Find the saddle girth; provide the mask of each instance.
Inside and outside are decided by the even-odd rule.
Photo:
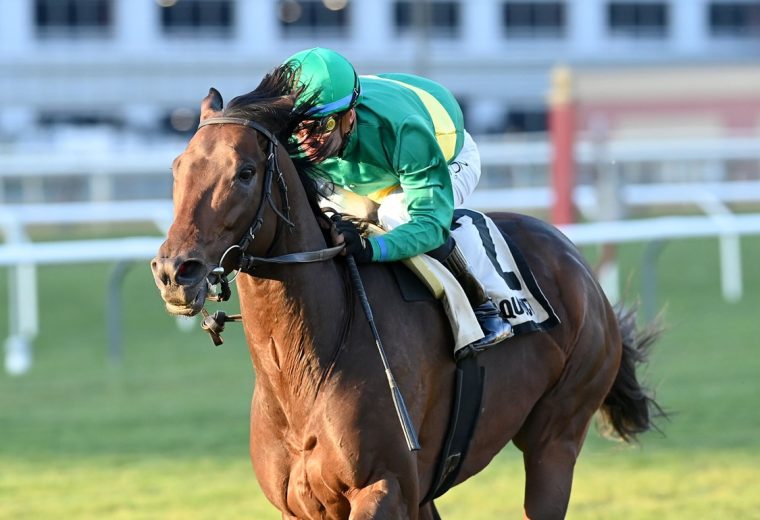
[[[475,430],[480,414],[485,374],[485,368],[479,366],[475,356],[469,356],[457,361],[454,397],[444,446],[439,458],[434,479],[431,488],[422,500],[421,505],[441,496],[453,486],[460,471],[468,450],[472,436]]]

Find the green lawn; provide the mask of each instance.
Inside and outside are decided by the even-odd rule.
[[[229,324],[225,345],[215,349],[201,331],[181,332],[165,312],[146,265],[137,266],[127,275],[124,297],[124,363],[113,367],[107,360],[104,304],[109,265],[40,268],[42,331],[36,342],[34,370],[21,378],[0,374],[0,518],[174,518],[178,519],[227,518],[280,519],[260,493],[248,460],[248,410],[254,375],[238,326]],[[760,356],[757,352],[760,302],[760,238],[743,239],[745,295],[740,304],[725,304],[720,295],[717,244],[713,239],[673,242],[665,248],[658,265],[658,296],[667,329],[645,374],[663,405],[673,412],[671,420],[661,424],[665,435],[648,434],[634,447],[605,440],[592,430],[578,466],[568,519],[672,519],[759,518],[760,433]],[[444,519],[521,518],[523,474],[519,452],[508,446],[484,472],[438,501]],[[622,272],[630,276],[629,295],[638,292],[642,245],[622,247]],[[8,335],[6,274],[0,271],[0,338]]]

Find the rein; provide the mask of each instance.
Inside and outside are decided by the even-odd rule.
[[[222,264],[226,255],[232,250],[239,249],[242,254],[236,271],[250,273],[260,264],[286,264],[320,262],[333,258],[344,249],[343,245],[310,252],[291,253],[274,257],[255,257],[246,253],[263,223],[263,212],[266,201],[277,216],[292,228],[296,226],[290,219],[290,209],[287,194],[287,187],[276,157],[278,143],[274,134],[256,122],[242,118],[226,117],[213,117],[202,121],[198,128],[212,124],[233,124],[253,128],[268,139],[267,160],[262,199],[253,222],[248,232],[238,244],[232,246],[225,251],[220,259],[218,267],[214,268],[206,279],[209,286],[209,298],[219,301],[227,301],[231,295],[226,273]],[[418,451],[420,447],[417,434],[409,413],[387,360],[361,278],[353,256],[348,255],[347,260],[355,290],[359,295],[383,364],[394,404],[409,451]],[[217,346],[223,344],[221,333],[227,321],[242,321],[242,315],[227,315],[222,310],[211,314],[202,308],[203,317],[202,328],[210,334],[213,343]],[[278,210],[271,197],[271,183],[276,174],[282,197],[283,211]],[[272,245],[279,239],[279,225]],[[343,343],[344,336],[336,352],[337,356]],[[214,286],[221,285],[221,291],[217,292]],[[347,333],[349,329],[345,328],[343,332]],[[327,377],[327,370],[323,376]]]
[[[333,258],[341,252],[343,245],[312,251],[292,253],[271,257],[258,257],[246,253],[264,222],[264,212],[266,203],[273,210],[277,217],[291,228],[295,228],[295,224],[291,221],[287,185],[277,160],[278,142],[276,136],[266,128],[254,121],[242,118],[230,117],[211,117],[200,122],[198,129],[210,125],[231,124],[250,128],[262,134],[267,140],[267,159],[261,201],[248,231],[238,243],[231,246],[223,253],[217,265],[206,278],[209,289],[207,298],[217,302],[227,301],[231,295],[229,284],[237,277],[238,272],[252,273],[258,266],[270,264],[293,264],[322,262]],[[222,341],[220,334],[226,321],[240,321],[240,315],[227,316],[224,312],[218,311],[211,315],[204,310],[203,329],[210,333],[215,345],[220,345]],[[237,267],[229,272],[225,271],[223,264],[226,256],[234,250],[240,250],[240,257]],[[281,193],[282,209],[277,208],[272,198],[272,182],[275,176]],[[280,235],[279,225],[272,244],[276,243]],[[235,275],[230,281],[226,278],[234,271]]]

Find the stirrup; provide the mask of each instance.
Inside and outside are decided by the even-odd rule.
[[[455,356],[457,360],[476,354],[513,336],[514,332],[510,323],[500,315],[498,308],[492,300],[488,300],[474,309],[476,317],[485,335],[484,337],[456,351]]]

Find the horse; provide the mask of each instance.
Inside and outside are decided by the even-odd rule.
[[[319,207],[314,165],[299,155],[291,137],[308,110],[295,108],[291,72],[281,67],[267,74],[255,90],[237,97],[225,107],[220,93],[212,88],[201,104],[199,128],[173,164],[174,220],[150,267],[169,314],[192,316],[202,312],[211,287],[236,269],[243,329],[256,375],[250,415],[250,455],[255,475],[267,499],[288,519],[440,519],[433,501],[422,502],[432,485],[451,413],[456,371],[451,327],[440,303],[433,300],[406,302],[387,263],[360,265],[361,275],[388,358],[422,448],[410,452],[399,427],[373,335],[350,282],[345,258],[334,254],[326,219]],[[524,515],[533,519],[563,518],[568,507],[575,463],[596,410],[600,410],[614,434],[628,442],[654,427],[659,405],[638,380],[636,373],[657,333],[637,327],[632,311],[612,308],[582,255],[560,231],[538,219],[514,213],[494,213],[490,217],[519,246],[561,323],[551,330],[516,336],[477,355],[476,362],[487,369],[479,418],[455,485],[482,471],[510,440],[523,453],[525,474]]]

